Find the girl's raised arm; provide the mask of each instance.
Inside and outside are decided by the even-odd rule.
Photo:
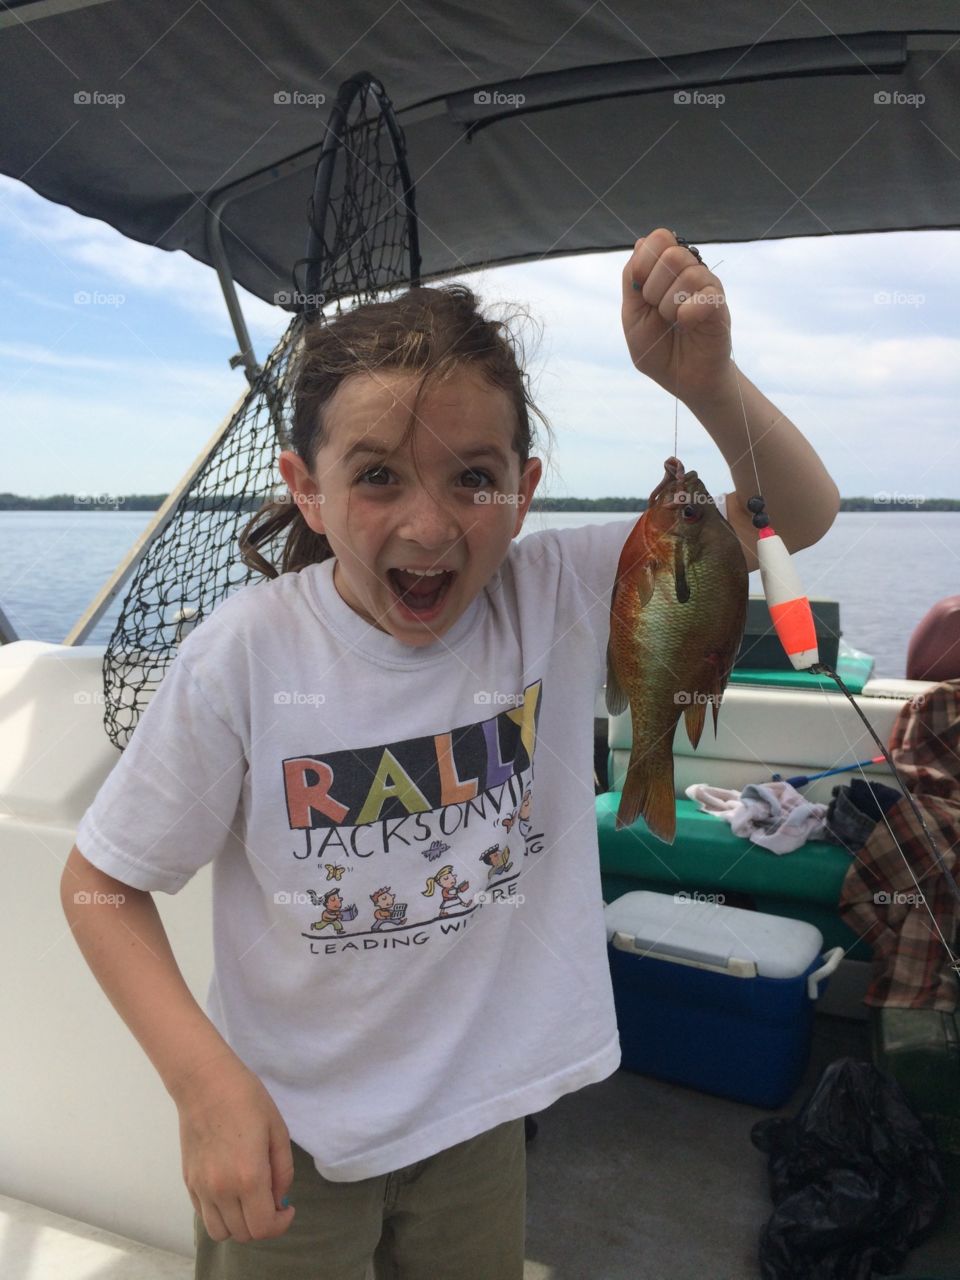
[[[770,519],[790,552],[812,544],[827,533],[839,509],[840,494],[816,452],[795,425],[771,403],[737,367],[731,357],[730,318],[721,283],[689,249],[677,243],[674,233],[661,227],[637,242],[623,273],[622,322],[633,365],[683,401],[709,432],[729,465],[736,492],[727,500],[727,518],[739,535],[749,570],[757,569],[756,532],[745,502],[757,493],[756,467]]]

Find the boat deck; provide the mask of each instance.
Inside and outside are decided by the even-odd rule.
[[[538,1117],[539,1133],[528,1146],[528,1222],[526,1280],[758,1280],[757,1240],[770,1211],[765,1158],[749,1141],[750,1126],[769,1113],[620,1070],[606,1081],[565,1097]],[[192,1260],[154,1249],[0,1196],[0,1276],[12,1280],[193,1280]],[[907,1260],[902,1275],[940,1280],[960,1280],[960,1179],[955,1178],[946,1220]],[[782,1114],[794,1114],[829,1060],[848,1055],[869,1059],[867,1025],[861,1022],[822,1016],[816,1018],[813,1053],[805,1081]]]
[[[599,1084],[563,1098],[539,1116],[539,1134],[528,1146],[528,1195],[527,1280],[760,1280],[757,1252],[760,1229],[773,1211],[767,1188],[766,1157],[749,1142],[753,1123],[771,1114],[795,1114],[829,1062],[844,1055],[870,1060],[868,1024],[860,1021],[820,1016],[815,1019],[813,1048],[806,1076],[789,1104],[776,1113],[725,1100],[621,1070]],[[910,1253],[902,1275],[957,1280],[960,1273],[960,1179],[954,1178],[946,1220],[930,1238]]]

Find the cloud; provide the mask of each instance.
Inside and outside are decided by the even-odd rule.
[[[183,395],[183,387],[190,385],[193,371],[185,370],[182,380],[112,383],[95,396],[73,393],[62,387],[38,389],[36,382],[11,389],[3,399],[3,419],[9,428],[4,443],[4,489],[37,497],[59,492],[128,494],[167,492],[185,472],[232,402],[211,385],[205,389],[194,379],[190,395]]]
[[[50,203],[15,181],[0,177],[0,231],[18,250],[7,262],[2,300],[17,338],[2,344],[4,417],[22,434],[16,484],[23,493],[75,488],[70,477],[81,471],[92,491],[98,468],[134,490],[157,491],[178,477],[244,386],[224,360],[236,347],[214,271],[180,253],[171,254],[126,239],[106,225]],[[953,495],[956,491],[955,407],[960,386],[960,340],[956,339],[954,299],[960,289],[960,232],[849,236],[701,247],[723,283],[731,306],[735,357],[742,368],[805,433],[846,494],[901,488]],[[463,278],[496,314],[513,302],[528,306],[533,324],[519,323],[536,397],[556,429],[555,471],[547,475],[546,493],[648,494],[673,446],[674,402],[631,367],[620,325],[621,275],[629,251],[499,267]],[[680,406],[678,450],[713,490],[729,485],[727,466],[703,427]],[[286,314],[244,294],[241,302],[262,361],[288,324]],[[70,306],[75,291],[92,287],[127,295],[121,309]],[[55,451],[36,445],[55,437]]]
[[[107,292],[120,286],[161,300],[194,318],[206,331],[225,336],[232,333],[225,302],[214,270],[180,251],[170,252],[126,238],[108,224],[82,215],[42,198],[22,183],[0,175],[0,225],[6,234],[13,234],[52,255],[72,280],[68,292],[92,278]],[[288,314],[239,288],[242,310],[252,337],[261,339],[259,357],[262,361],[290,322]]]
[[[120,362],[66,354],[37,344],[0,342],[0,359],[9,360],[21,368],[25,365],[39,365],[70,369],[79,369],[95,372],[116,372],[123,367]]]

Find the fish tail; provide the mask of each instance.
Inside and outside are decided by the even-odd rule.
[[[676,830],[676,815],[672,752],[658,755],[647,754],[636,760],[631,759],[624,782],[616,820],[616,829],[633,824],[642,815],[650,831],[666,843],[673,844]]]

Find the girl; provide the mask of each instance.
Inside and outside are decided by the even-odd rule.
[[[278,465],[294,501],[270,506],[248,528],[243,551],[269,578],[234,594],[187,637],[126,750],[82,820],[63,878],[63,901],[85,958],[159,1072],[179,1111],[184,1178],[196,1213],[197,1277],[206,1280],[361,1280],[372,1257],[378,1277],[520,1280],[524,1256],[524,1116],[616,1070],[620,1054],[606,955],[592,789],[594,699],[604,679],[611,590],[621,548],[634,520],[516,538],[542,473],[531,426],[535,411],[508,335],[477,312],[472,292],[460,287],[413,290],[395,301],[363,307],[307,335],[296,384],[291,448]],[[827,530],[839,505],[835,487],[805,439],[731,363],[728,311],[718,281],[669,231],[661,228],[637,243],[623,273],[622,323],[633,364],[670,391],[678,389],[728,459],[736,488],[726,507],[752,568],[755,532],[745,505],[755,486],[743,425],[747,415],[768,506],[789,548],[810,544]],[[182,981],[150,894],[177,890],[212,859],[216,965],[204,1013]],[[497,894],[441,914],[421,888],[441,847],[454,884],[479,878],[498,818],[525,804],[528,820]],[[369,903],[385,883],[409,906],[395,929],[380,931]],[[335,877],[340,931],[316,933],[312,902]],[[286,529],[281,574],[257,550]],[[97,905],[120,884],[122,907]]]

